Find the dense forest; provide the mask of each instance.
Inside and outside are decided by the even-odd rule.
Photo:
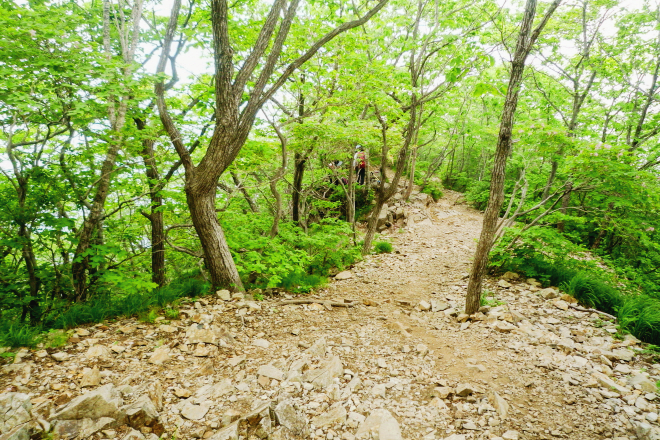
[[[494,1],[490,0],[224,1],[95,0],[91,1],[0,1],[0,246],[0,328],[5,346],[29,342],[38,331],[98,321],[113,315],[138,313],[213,289],[252,290],[257,298],[276,289],[304,294],[370,252],[392,249],[377,236],[378,215],[400,186],[406,199],[418,190],[439,198],[444,188],[465,193],[467,203],[494,216],[490,271],[515,271],[551,284],[562,283],[588,305],[614,312],[621,304],[596,295],[643,295],[646,300],[660,299],[660,4],[653,0]],[[501,179],[503,197],[494,204],[490,186]],[[503,139],[506,113],[512,126]]]

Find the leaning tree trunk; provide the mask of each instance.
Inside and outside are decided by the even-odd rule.
[[[500,211],[504,200],[504,189],[506,162],[510,151],[514,117],[526,59],[536,39],[554,11],[562,0],[555,0],[546,13],[542,21],[532,33],[532,25],[536,9],[536,0],[527,0],[510,75],[510,80],[504,105],[495,157],[491,177],[491,183],[489,201],[484,215],[483,226],[474,259],[468,283],[465,312],[470,315],[476,313],[480,307],[482,284],[489,258],[489,253],[492,246]]]
[[[215,187],[208,191],[195,190],[194,186],[186,184],[186,197],[192,221],[200,240],[205,257],[205,263],[211,276],[211,282],[214,287],[224,287],[234,291],[243,291],[244,288],[235,265],[222,228],[218,219],[215,207]]]

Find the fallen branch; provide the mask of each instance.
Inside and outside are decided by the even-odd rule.
[[[569,307],[576,310],[583,312],[597,313],[608,317],[616,321],[617,319],[616,317],[610,314],[591,308],[585,308],[571,304],[569,304]]]
[[[325,300],[315,299],[296,299],[294,300],[284,300],[272,305],[275,305],[273,306],[288,305],[315,304],[319,304],[324,306],[345,307],[343,308],[354,307],[357,303],[343,303]]]

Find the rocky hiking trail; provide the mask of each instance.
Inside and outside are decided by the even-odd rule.
[[[222,291],[186,305],[177,321],[148,324],[131,319],[79,328],[62,349],[20,350],[13,363],[2,366],[0,404],[0,439],[56,438],[69,439],[296,439],[464,440],[471,439],[660,439],[656,382],[660,377],[660,365],[644,363],[636,339],[614,340],[615,325],[598,314],[574,309],[571,298],[510,273],[485,283],[493,299],[472,318],[462,314],[469,267],[482,221],[481,214],[457,202],[460,194],[450,192],[437,203],[421,203],[405,206],[407,226],[402,232],[390,232],[396,253],[371,256],[335,278],[325,289],[305,298],[278,296],[259,301]],[[309,304],[296,304],[294,299],[306,299]]]

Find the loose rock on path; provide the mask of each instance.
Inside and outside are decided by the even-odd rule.
[[[408,226],[403,232],[390,232],[396,253],[370,256],[311,297],[311,304],[283,304],[281,297],[255,302],[225,291],[190,304],[176,321],[146,324],[130,319],[78,329],[65,348],[19,352],[16,363],[2,366],[0,378],[0,440],[18,440],[48,432],[54,438],[116,439],[201,438],[218,440],[258,438],[295,439],[465,440],[470,439],[660,439],[656,382],[660,377],[660,365],[644,363],[634,349],[639,348],[635,338],[614,339],[615,327],[599,315],[570,308],[572,300],[555,289],[541,289],[539,283],[511,274],[485,282],[490,303],[471,319],[462,313],[468,272],[482,220],[481,214],[455,202],[459,195],[451,192],[436,204],[393,205],[394,217],[404,216]]]

